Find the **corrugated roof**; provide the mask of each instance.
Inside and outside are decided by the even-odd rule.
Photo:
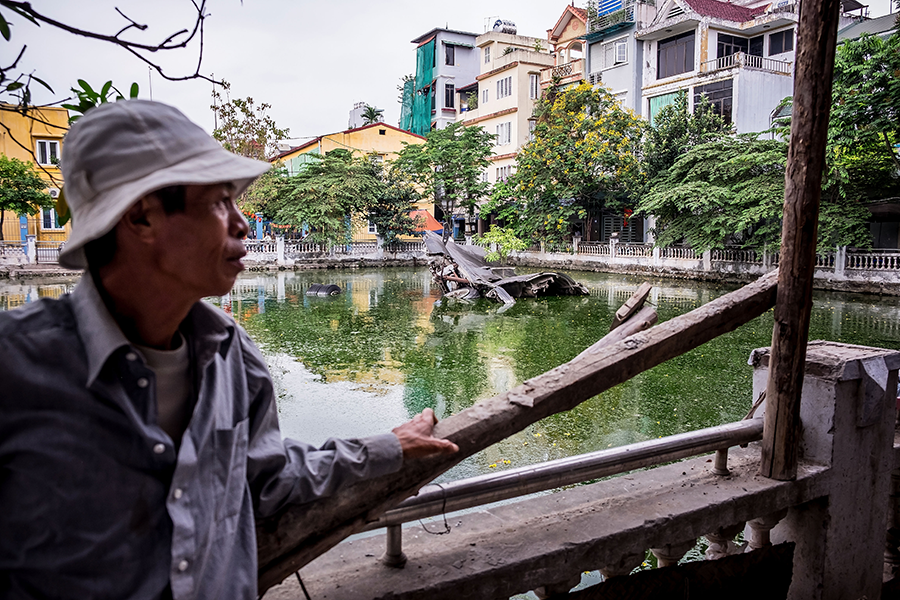
[[[855,39],[866,33],[877,35],[886,33],[896,29],[896,24],[897,14],[892,14],[872,19],[868,19],[848,26],[838,32],[838,42],[844,41],[850,39]]]

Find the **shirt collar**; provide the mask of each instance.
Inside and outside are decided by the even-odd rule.
[[[91,274],[87,271],[82,277],[72,294],[72,309],[76,320],[78,331],[85,348],[88,367],[88,387],[93,384],[109,357],[120,348],[130,344],[108,311],[102,299]]]
[[[114,352],[123,347],[133,347],[111,315],[102,299],[91,274],[87,271],[82,277],[72,294],[72,307],[78,330],[87,354],[88,370],[87,386],[92,385],[109,358]],[[196,359],[199,365],[204,366],[217,350],[223,357],[230,347],[236,328],[235,323],[223,313],[205,302],[199,300],[191,309],[179,328],[196,350]]]

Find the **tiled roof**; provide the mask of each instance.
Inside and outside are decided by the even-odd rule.
[[[752,20],[756,16],[766,11],[766,5],[754,8],[749,8],[717,0],[684,0],[693,11],[702,16],[706,16],[740,23]]]
[[[584,21],[586,22],[587,20],[587,13],[585,9],[578,7],[571,6],[572,11]]]

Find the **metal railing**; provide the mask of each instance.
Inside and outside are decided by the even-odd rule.
[[[751,68],[758,69],[785,75],[791,75],[792,71],[792,63],[759,56],[750,55],[743,52],[738,52],[731,55],[704,61],[701,65],[700,71],[703,73],[709,73],[721,70],[733,68]]]
[[[584,59],[580,58],[557,66],[545,68],[541,70],[541,81],[546,82],[550,81],[552,78],[557,77],[562,79],[575,76],[582,75]]]
[[[602,15],[597,15],[594,9],[593,14],[588,20],[587,29],[588,33],[599,33],[611,28],[624,26],[635,22],[635,8],[636,2],[632,0],[625,1],[621,9]]]
[[[35,258],[37,263],[58,263],[60,253],[66,242],[52,241],[35,241]]]
[[[388,526],[387,549],[383,560],[388,564],[403,564],[401,524],[416,520],[580,483],[715,451],[716,457],[713,473],[727,476],[727,449],[763,439],[763,419],[751,419],[629,445],[617,448],[589,453],[442,484],[433,484],[423,487],[416,496],[410,497],[365,527],[365,531]]]

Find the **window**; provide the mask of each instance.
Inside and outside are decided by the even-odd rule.
[[[455,46],[451,45],[445,45],[445,65],[450,66],[455,66]]]
[[[58,162],[59,156],[59,142],[51,140],[38,140],[36,150],[37,150],[36,155],[38,160],[38,164],[48,166],[54,165]]]
[[[657,65],[658,69],[657,78],[662,79],[694,70],[694,45],[695,35],[693,31],[660,41],[658,45]]]
[[[786,52],[792,51],[794,47],[793,29],[789,29],[781,32],[774,33],[769,36],[769,55],[774,55]]]
[[[488,46],[484,48],[484,63],[486,64],[490,63],[491,59],[491,57],[490,46]]]
[[[540,78],[539,74],[529,74],[529,97],[532,99],[538,99],[540,96]]]
[[[368,233],[371,234],[377,234],[377,227],[375,223],[369,219],[368,224]]]
[[[728,79],[703,86],[698,86],[694,88],[694,106],[696,107],[701,101],[703,94],[707,97],[713,106],[715,113],[724,117],[726,123],[732,123],[732,117],[733,91],[732,79]]]
[[[511,165],[496,168],[496,182],[500,182],[507,181],[511,175]]]
[[[718,33],[717,38],[718,42],[717,51],[717,58],[723,58],[734,55],[738,52],[748,53],[749,47],[749,43],[748,39],[721,33]]]
[[[382,136],[386,135],[386,130],[384,129],[379,129],[379,135],[383,135]]]
[[[749,55],[761,57],[763,56],[764,36],[760,35],[749,40]]]
[[[536,126],[537,121],[534,119],[528,119],[528,138],[531,142],[534,138],[534,133]]]
[[[447,108],[454,108],[454,104],[455,90],[454,84],[450,83],[445,84],[445,101],[444,106]]]
[[[489,180],[489,174],[487,170],[486,169],[483,173],[482,171],[482,182],[488,182]]]
[[[507,122],[496,125],[497,145],[507,145],[511,143],[511,122]]]
[[[510,96],[512,93],[512,77],[508,76],[497,81],[497,97],[498,99]]]
[[[51,208],[41,208],[41,226],[43,230],[60,229],[64,228],[59,224],[57,215],[55,209]]]
[[[436,101],[435,96],[436,88],[435,90],[436,84],[432,84],[429,89],[430,91],[429,96],[430,94],[430,106],[432,111],[435,111],[436,107]]]
[[[615,42],[615,64],[627,63],[627,40],[623,39]]]
[[[486,89],[485,88],[482,92],[482,104],[484,104],[488,102],[488,90]]]

